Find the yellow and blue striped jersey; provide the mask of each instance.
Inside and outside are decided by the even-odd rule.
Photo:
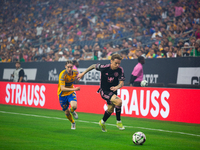
[[[73,69],[72,74],[73,75],[69,75],[67,71],[68,70],[64,70],[59,74],[58,89],[57,91],[58,97],[61,93],[61,96],[65,96],[69,95],[75,91],[69,91],[67,92],[61,91],[61,87],[59,86],[64,85],[65,85],[65,87],[69,88],[73,88],[73,83],[75,80],[78,74],[78,73],[77,71]]]

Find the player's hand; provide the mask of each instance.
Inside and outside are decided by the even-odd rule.
[[[81,74],[78,74],[77,78],[79,82],[79,80],[84,76],[84,73],[79,73]]]
[[[114,92],[118,89],[115,85],[115,88],[114,86],[109,88],[111,89],[109,90],[112,90]]]
[[[80,87],[75,87],[74,91],[79,91],[80,89]]]

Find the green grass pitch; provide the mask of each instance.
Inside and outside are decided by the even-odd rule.
[[[0,150],[69,150],[134,150],[186,150],[200,150],[200,125],[194,124],[179,123],[163,121],[125,117],[122,117],[123,125],[127,128],[123,131],[120,131],[116,126],[116,121],[115,116],[111,116],[106,123],[107,130],[106,134],[102,132],[98,124],[103,115],[82,113],[78,113],[80,118],[76,122],[76,130],[71,130],[71,124],[65,117],[64,112],[56,110],[52,110],[6,105],[0,105]],[[132,141],[132,134],[138,131],[145,133],[147,139],[143,146],[134,145]]]

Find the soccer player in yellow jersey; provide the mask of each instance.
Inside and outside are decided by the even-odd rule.
[[[76,112],[75,111],[77,108],[77,100],[75,91],[79,91],[80,89],[80,87],[75,87],[74,88],[73,83],[77,78],[78,72],[75,70],[73,70],[73,62],[71,61],[67,61],[65,65],[65,67],[66,69],[62,71],[59,75],[58,89],[57,93],[59,98],[59,101],[63,111],[64,111],[66,116],[71,123],[71,129],[76,129],[76,125],[74,120],[72,116],[73,115],[75,119],[78,119],[78,116]],[[71,107],[69,110],[69,105],[71,105]]]

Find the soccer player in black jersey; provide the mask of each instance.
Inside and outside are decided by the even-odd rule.
[[[120,130],[124,130],[125,129],[121,121],[121,112],[122,100],[117,95],[117,89],[120,89],[124,84],[125,77],[124,76],[124,72],[122,67],[120,67],[120,64],[122,59],[120,55],[118,54],[113,54],[111,58],[111,63],[109,64],[104,65],[100,64],[94,64],[87,68],[84,72],[79,74],[77,77],[80,79],[88,72],[94,69],[101,71],[101,80],[100,87],[98,91],[103,99],[107,101],[107,104],[108,108],[105,112],[103,117],[102,120],[99,121],[99,125],[102,127],[102,131],[105,132],[107,132],[105,125],[105,123],[114,111],[114,108],[116,112],[117,126]]]

